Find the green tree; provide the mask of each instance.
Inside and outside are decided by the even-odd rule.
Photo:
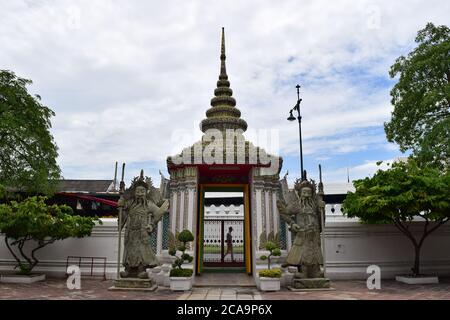
[[[52,110],[40,103],[40,95],[33,96],[28,93],[26,86],[30,85],[33,81],[17,77],[12,71],[0,70],[0,185],[10,188],[47,194],[52,192],[54,188],[54,181],[60,177],[60,170],[56,161],[57,155],[57,149],[50,131],[51,125],[50,118],[55,115]]]
[[[16,261],[21,273],[28,275],[39,262],[36,256],[37,251],[58,240],[62,240],[71,237],[81,238],[90,235],[96,222],[102,223],[97,217],[85,217],[74,215],[71,208],[65,205],[52,205],[50,206],[45,203],[46,197],[30,197],[21,202],[11,201],[11,204],[4,204],[0,205],[0,233],[4,233],[6,246]]]
[[[423,164],[433,164],[442,169],[450,169],[450,29],[446,26],[436,26],[429,22],[425,28],[419,31],[415,40],[418,45],[407,57],[403,56],[399,57],[391,67],[390,72],[391,79],[399,75],[399,79],[391,91],[391,102],[394,107],[391,120],[384,125],[388,141],[398,143],[402,152],[412,150],[415,157]]]
[[[412,272],[414,276],[420,275],[420,251],[426,238],[450,219],[450,173],[443,173],[435,167],[419,167],[412,158],[406,162],[399,162],[393,163],[388,170],[378,170],[372,177],[354,181],[356,192],[349,192],[343,204],[344,213],[351,217],[359,217],[363,223],[382,224],[392,223],[410,240],[414,247],[415,258]],[[423,228],[421,234],[411,230],[412,220],[420,216],[423,221]]]

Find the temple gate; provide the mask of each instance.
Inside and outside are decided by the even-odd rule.
[[[284,250],[286,246],[286,230],[281,227],[276,205],[282,159],[280,157],[267,154],[262,148],[256,147],[243,136],[248,124],[242,119],[240,110],[236,108],[236,104],[226,71],[225,60],[225,41],[223,28],[220,59],[221,63],[219,77],[210,108],[206,111],[206,118],[199,124],[203,134],[202,139],[179,154],[167,158],[167,166],[169,174],[170,210],[168,221],[168,238],[162,249],[174,245],[177,233],[185,229],[190,230],[195,236],[193,247],[189,249],[194,256],[196,275],[200,274],[212,267],[223,271],[233,268],[253,275],[257,253],[268,240],[277,241]],[[242,205],[242,213],[233,218],[214,218],[207,213],[209,203],[205,196],[208,192],[223,193],[232,192],[241,194],[242,202],[235,205]],[[224,255],[229,251],[227,239],[229,226],[233,226],[232,252],[236,256],[231,259],[230,254]]]

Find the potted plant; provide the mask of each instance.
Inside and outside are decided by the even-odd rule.
[[[170,272],[170,286],[171,290],[176,291],[186,291],[192,289],[192,280],[193,270],[186,268],[181,268],[184,262],[192,263],[193,257],[186,253],[187,247],[187,243],[193,241],[194,237],[192,233],[188,230],[184,230],[178,234],[177,239],[181,244],[177,247],[173,247],[169,250],[169,254],[176,258],[172,265],[172,268]],[[181,256],[177,256],[177,249],[181,252]]]
[[[277,268],[271,269],[271,258],[277,256],[281,256],[281,251],[278,247],[274,242],[268,241],[265,245],[265,249],[269,251],[269,255],[267,256],[264,255],[259,258],[262,260],[268,260],[268,268],[266,269],[259,270],[258,274],[259,276],[259,289],[262,291],[276,291],[280,290],[280,282],[282,274],[281,269]]]

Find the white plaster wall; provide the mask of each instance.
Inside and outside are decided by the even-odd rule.
[[[38,265],[33,270],[36,272],[43,272],[52,277],[65,277],[67,256],[100,257],[106,257],[106,275],[107,279],[116,279],[117,271],[117,257],[118,242],[117,219],[113,218],[102,218],[103,225],[98,225],[94,227],[91,236],[83,238],[71,238],[51,244],[36,253],[37,257],[40,261]],[[174,258],[168,255],[167,250],[163,250],[157,257],[161,264],[159,271],[160,285],[168,285],[168,271]],[[12,270],[16,263],[4,243],[4,236],[0,233],[0,270]],[[95,276],[103,276],[103,261],[95,260],[102,264],[94,266],[93,272]],[[89,260],[83,259],[82,276],[86,276],[90,275],[90,266],[83,266]],[[122,249],[121,260],[123,256],[123,235],[122,238]],[[78,264],[78,261],[72,260],[72,264]]]
[[[103,218],[103,225],[99,225],[94,228],[91,236],[83,238],[71,238],[61,241],[57,241],[38,251],[36,255],[40,262],[34,270],[44,272],[51,276],[64,276],[65,272],[67,255],[78,256],[107,257],[107,278],[115,278],[117,271],[117,256],[118,242],[117,219],[111,218]],[[4,236],[0,234],[0,269],[5,270],[11,270],[16,263],[4,243]],[[103,274],[103,266],[99,266],[94,269],[95,274]],[[84,267],[82,271],[90,272],[90,268]]]
[[[368,225],[360,223],[357,219],[349,219],[338,213],[327,217],[325,229],[325,248],[326,276],[333,280],[356,279],[365,280],[369,276],[366,272],[368,265],[378,265],[381,269],[381,278],[386,279],[391,279],[400,274],[410,273],[414,258],[414,250],[410,241],[392,225]],[[450,223],[440,227],[426,239],[421,252],[421,273],[436,274],[440,276],[450,276]],[[267,268],[267,262],[259,259],[262,254],[267,255],[266,251],[256,250],[256,270]],[[423,227],[423,222],[415,221],[410,227],[418,238]],[[288,284],[290,274],[285,269],[282,285]],[[274,263],[274,267],[279,267],[288,251],[282,251],[282,258]]]
[[[343,217],[327,218],[325,232],[327,276],[333,279],[367,279],[366,267],[374,263],[381,267],[382,278],[392,278],[397,274],[409,272],[413,262],[413,249],[408,239],[393,226],[389,225],[363,225],[356,220]],[[71,255],[107,257],[107,278],[114,279],[116,275],[117,259],[117,224],[116,219],[103,219],[104,224],[95,227],[90,237],[79,239],[72,238],[56,242],[41,250],[37,255],[41,262],[34,270],[45,272],[50,276],[65,276],[66,256]],[[442,226],[425,241],[422,251],[422,269],[424,273],[435,273],[441,276],[450,275],[450,224]],[[0,234],[0,269],[9,270],[14,266],[15,262],[4,244],[4,237]],[[257,259],[263,252],[256,249],[256,270],[264,267],[266,263]],[[169,267],[171,258],[167,256],[167,252],[164,250],[158,258]],[[415,222],[412,228],[418,230],[423,226],[423,222]],[[94,269],[97,274],[102,272],[102,267]]]
[[[368,225],[362,224],[357,221],[343,218],[336,221],[330,221],[326,223],[325,232],[325,244],[327,276],[333,279],[367,279],[366,267],[373,264],[380,266],[382,278],[393,278],[397,274],[410,273],[414,258],[414,250],[411,241],[392,225]],[[450,276],[450,223],[441,227],[433,233],[425,240],[421,253],[421,273],[433,273],[443,276]],[[416,237],[420,236],[423,226],[423,222],[414,222],[410,228],[416,232]]]

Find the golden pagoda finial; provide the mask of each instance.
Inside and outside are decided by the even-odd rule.
[[[201,130],[204,132],[209,129],[218,129],[222,131],[229,129],[240,129],[244,132],[247,128],[247,124],[246,121],[240,118],[241,112],[236,107],[236,100],[232,97],[233,91],[230,87],[230,83],[227,76],[225,62],[226,58],[225,51],[225,37],[224,28],[222,27],[221,47],[220,62],[221,60],[219,78],[217,82],[217,87],[214,91],[214,96],[211,100],[211,107],[206,112],[207,118],[202,121],[200,125]]]
[[[224,80],[228,79],[228,77],[226,71],[226,66],[225,62],[226,58],[225,51],[225,40],[224,27],[222,27],[221,49],[221,53],[220,58],[221,62],[221,66],[219,79],[224,79]]]

